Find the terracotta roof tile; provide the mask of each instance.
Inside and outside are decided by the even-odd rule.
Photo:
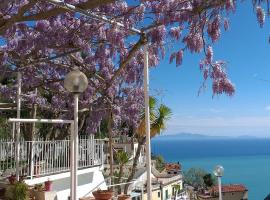
[[[238,192],[243,192],[248,190],[244,185],[240,184],[233,184],[231,185],[222,185],[222,191],[223,193]],[[218,193],[218,186],[214,186],[212,189],[212,192],[217,193]]]
[[[168,170],[180,170],[181,166],[180,164],[170,163],[169,163],[165,165],[165,169]]]

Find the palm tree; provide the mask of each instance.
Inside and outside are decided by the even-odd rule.
[[[176,200],[177,196],[177,195],[181,189],[181,185],[179,184],[175,184],[172,186],[174,190],[174,199]]]
[[[167,122],[170,118],[172,113],[170,108],[169,108],[163,104],[158,105],[157,101],[154,97],[150,97],[149,99],[149,103],[150,123],[150,131],[151,137],[155,137],[155,136],[160,134],[162,131],[166,129],[166,124]],[[137,168],[139,156],[140,156],[141,150],[144,145],[146,141],[145,124],[145,114],[146,113],[142,112],[141,117],[141,121],[136,131],[136,135],[138,142],[138,147],[135,156],[133,160],[133,164],[130,175],[129,176],[126,182],[130,182],[133,178],[135,174]],[[124,193],[127,193],[128,191],[129,184],[125,185]]]
[[[170,119],[172,113],[170,108],[169,108],[163,104],[159,105],[159,107],[156,106],[158,106],[157,101],[154,97],[150,97],[149,99],[149,103],[150,123],[150,131],[151,137],[154,137],[159,134],[165,129],[166,129],[166,124],[169,119]],[[141,122],[138,127],[136,132],[138,137],[143,138],[145,137],[145,114],[143,111],[141,118]]]
[[[126,152],[122,150],[119,151],[115,154],[116,160],[119,165],[118,183],[121,183],[121,181],[123,174],[123,168],[125,164],[127,164],[130,158],[129,154]],[[121,194],[121,185],[119,185],[118,188],[118,193]]]

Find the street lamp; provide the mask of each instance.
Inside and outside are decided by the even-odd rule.
[[[70,193],[71,200],[77,200],[77,188],[78,182],[77,178],[78,160],[78,108],[79,94],[85,91],[88,85],[88,80],[85,74],[81,72],[78,68],[75,68],[75,69],[67,74],[64,80],[64,85],[65,89],[74,94],[74,130],[73,135],[71,132],[71,153],[70,157],[71,177],[71,195]]]
[[[222,195],[221,182],[221,178],[224,174],[224,170],[223,166],[219,165],[217,165],[214,170],[214,174],[218,179],[219,193],[219,200],[222,200]]]

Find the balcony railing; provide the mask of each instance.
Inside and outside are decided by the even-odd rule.
[[[23,176],[29,178],[44,176],[65,172],[70,170],[70,140],[61,140],[45,141],[37,140],[35,141],[20,141],[19,167],[20,171],[20,176]],[[92,167],[104,164],[103,163],[103,141],[94,139],[93,135],[88,137],[79,137],[79,153],[78,165],[79,169]],[[0,174],[3,177],[7,176],[15,172],[16,165],[15,161],[16,147],[16,143],[13,141],[2,140],[0,143]]]

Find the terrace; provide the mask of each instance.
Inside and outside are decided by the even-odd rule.
[[[22,138],[19,143],[19,175],[24,177],[27,179],[32,179],[38,177],[47,176],[51,175],[70,171],[70,139],[63,140],[43,141],[40,139],[33,141],[24,141]],[[95,139],[93,135],[86,137],[79,137],[78,168],[83,169],[97,166],[101,166],[103,163],[103,141]],[[16,142],[12,140],[0,140],[0,169],[1,179],[5,178],[11,174],[15,174],[16,168]]]

